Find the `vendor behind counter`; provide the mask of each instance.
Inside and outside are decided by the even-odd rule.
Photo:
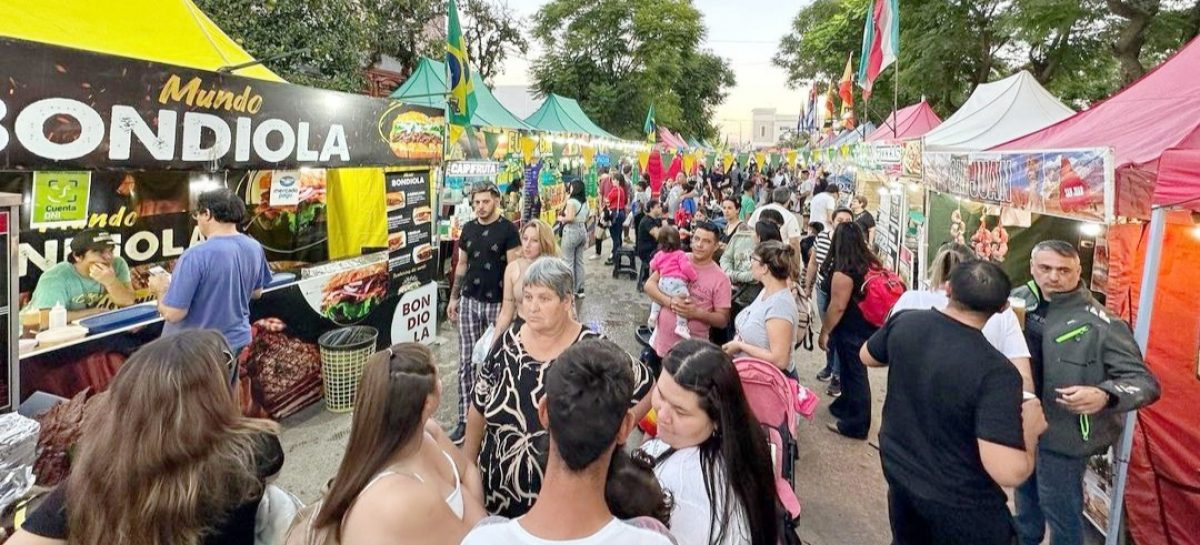
[[[60,303],[68,310],[68,321],[77,319],[108,309],[130,305],[135,302],[129,266],[122,257],[114,255],[115,241],[109,233],[95,229],[85,229],[71,240],[69,260],[53,266],[41,275],[31,296],[30,302],[22,311],[49,309]]]

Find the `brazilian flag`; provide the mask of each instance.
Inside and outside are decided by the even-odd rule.
[[[449,0],[448,11],[448,36],[446,57],[447,79],[450,92],[447,103],[448,120],[450,124],[466,127],[470,125],[472,114],[476,106],[476,102],[465,41],[461,32],[455,0]]]

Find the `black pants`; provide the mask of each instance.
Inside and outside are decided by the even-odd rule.
[[[953,506],[920,498],[908,493],[903,487],[891,485],[888,492],[889,518],[893,536],[893,545],[1010,545],[1016,544],[1016,535],[1011,515],[1004,503],[989,507],[975,507]]]
[[[872,419],[871,391],[866,368],[860,358],[859,351],[871,333],[864,331],[852,331],[847,327],[836,329],[831,335],[830,342],[837,355],[841,370],[840,377],[842,394],[830,406],[830,413],[837,418],[839,431],[846,436],[865,439],[870,431]]]
[[[649,264],[651,259],[651,256],[645,257],[639,256],[640,266],[641,264],[637,284],[638,291],[642,291],[644,285],[650,274]]]

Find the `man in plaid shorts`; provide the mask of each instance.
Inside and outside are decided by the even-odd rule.
[[[503,275],[509,261],[518,259],[520,250],[520,235],[514,224],[502,216],[499,207],[501,193],[493,183],[479,184],[472,189],[471,200],[476,219],[469,222],[463,227],[459,241],[458,258],[448,312],[449,320],[458,322],[460,357],[459,380],[458,423],[449,436],[457,444],[461,444],[465,431],[465,421],[475,377],[472,355],[475,344],[489,325],[495,324],[503,296]]]

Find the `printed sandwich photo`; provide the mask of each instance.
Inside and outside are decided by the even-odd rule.
[[[431,259],[434,257],[434,248],[429,244],[423,244],[414,249],[413,254],[413,261],[417,264],[422,263]]]
[[[407,239],[405,232],[395,232],[388,235],[388,248],[389,252],[395,252],[401,249],[406,245]]]
[[[390,146],[394,154],[400,159],[437,159],[441,157],[443,152],[443,129],[442,124],[425,114],[418,111],[408,111],[398,115],[392,123],[389,139]]]
[[[399,192],[392,192],[386,193],[386,207],[387,211],[393,211],[404,207],[406,203],[406,194],[401,191]]]
[[[322,298],[320,309],[322,315],[340,325],[352,324],[366,317],[385,298],[388,284],[387,267],[386,263],[379,263],[374,265],[336,274],[330,278],[322,289]]]
[[[419,225],[428,223],[432,221],[433,213],[431,208],[427,206],[415,209],[413,213],[413,220],[414,224]]]

